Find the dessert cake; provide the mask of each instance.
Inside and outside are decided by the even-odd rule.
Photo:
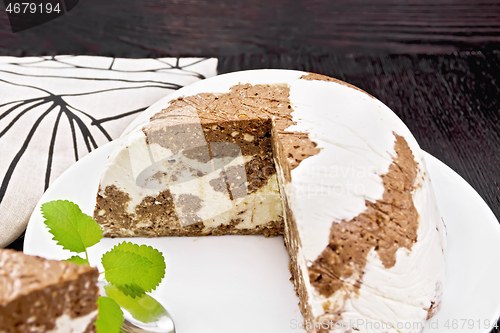
[[[98,269],[87,266],[81,266],[64,261],[49,260],[33,256],[28,256],[13,250],[0,249],[0,333],[46,332],[75,333],[82,333],[97,332],[94,323],[97,316],[97,299],[100,293],[97,287]]]
[[[305,322],[304,327],[310,332],[420,332],[426,320],[434,315],[440,306],[444,271],[445,228],[438,212],[423,153],[408,129],[396,115],[378,100],[354,87],[329,77],[304,72],[277,70],[259,70],[222,75],[183,88],[152,106],[129,126],[113,149],[101,178],[94,217],[109,237],[147,236],[190,236],[244,234],[283,235],[291,259],[290,268]]]

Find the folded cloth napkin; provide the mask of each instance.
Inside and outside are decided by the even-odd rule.
[[[169,93],[186,85],[216,74],[217,60],[196,58],[125,59],[118,58],[81,56],[56,56],[52,57],[0,57],[0,247],[5,247],[21,235],[39,198],[52,182],[73,163],[98,147],[118,137],[138,113]]]

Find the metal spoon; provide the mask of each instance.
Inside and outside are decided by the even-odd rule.
[[[175,333],[175,325],[168,311],[156,300],[152,297],[148,295],[138,298],[133,298],[125,295],[119,291],[116,287],[106,284],[106,281],[100,280],[98,284],[101,296],[107,296],[115,300],[120,306],[124,316],[124,320],[120,332],[131,333],[151,332],[162,333]]]
[[[124,321],[121,328],[120,332],[131,333],[151,332],[164,333],[175,333],[175,326],[173,321],[169,314],[165,308],[165,314],[157,320],[153,322],[148,323],[144,323],[132,317],[126,310],[122,308],[122,310],[124,313]]]

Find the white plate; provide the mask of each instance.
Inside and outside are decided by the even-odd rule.
[[[178,333],[305,332],[295,327],[302,319],[288,269],[289,258],[281,237],[267,239],[260,236],[223,236],[225,237],[167,238],[130,238],[126,240],[139,244],[148,244],[162,251],[167,263],[166,276],[153,295],[166,306],[174,319]],[[500,314],[500,285],[498,278],[500,271],[500,225],[487,205],[466,181],[441,162],[427,154],[426,161],[434,186],[440,211],[447,225],[448,238],[447,257],[447,277],[441,310],[428,325],[424,332],[473,332],[488,333],[490,324],[496,321]],[[26,234],[24,246],[24,253],[56,259],[68,259],[71,254],[55,244],[44,224],[40,209],[42,203],[57,199],[66,199],[77,203],[85,213],[92,215],[101,171],[114,143],[110,143],[96,150],[68,169],[44,194],[31,217]],[[103,254],[124,239],[104,239],[89,250],[89,261],[101,270],[100,259]]]

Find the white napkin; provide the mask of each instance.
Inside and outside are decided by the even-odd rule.
[[[30,216],[41,195],[58,176],[73,163],[99,146],[117,138],[138,113],[174,90],[204,78],[216,75],[217,59],[185,58],[130,59],[83,56],[58,56],[54,57],[0,57],[0,247],[4,247],[20,236],[25,229]]]

